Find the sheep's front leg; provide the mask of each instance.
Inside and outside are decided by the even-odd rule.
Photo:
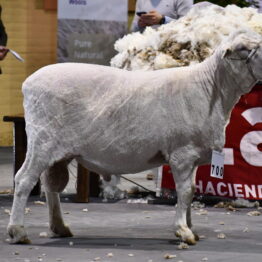
[[[170,163],[175,182],[176,182],[177,200],[177,209],[175,225],[176,225],[176,234],[182,241],[187,243],[191,245],[195,244],[198,239],[197,235],[192,232],[190,228],[192,227],[191,218],[191,204],[193,197],[195,189],[195,167],[189,166],[186,168],[178,168],[174,163]]]

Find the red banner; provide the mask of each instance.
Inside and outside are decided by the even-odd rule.
[[[243,96],[241,98],[233,110],[231,116],[230,121],[226,129],[226,141],[224,150],[225,154],[224,179],[220,179],[214,178],[210,176],[210,166],[203,166],[198,168],[196,180],[196,190],[198,194],[212,195],[226,197],[252,199],[262,199],[262,85],[256,85],[250,93]],[[169,166],[164,166],[163,171],[162,183],[161,188],[175,189],[175,185],[173,179]]]

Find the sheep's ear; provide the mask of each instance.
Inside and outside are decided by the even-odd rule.
[[[252,50],[257,48],[261,41],[261,37],[256,34],[257,33],[247,31],[245,30],[239,30],[241,31],[237,31],[231,35],[229,37],[227,42],[223,53],[223,57],[231,58],[232,59],[242,59],[240,60],[246,59]]]
[[[238,55],[236,54],[242,50],[245,50],[246,48],[246,46],[244,44],[240,43],[236,43],[232,42],[234,43],[228,44],[226,45],[222,53],[222,58],[228,57],[227,58],[233,57]]]
[[[223,50],[222,54],[222,58],[224,58],[230,56],[232,53],[232,49],[230,48],[225,48],[227,49]]]
[[[249,53],[252,49],[249,44],[243,43],[236,43],[238,44],[234,44],[230,47],[225,49],[222,55],[223,58],[226,57],[230,59],[230,58],[235,59],[245,59],[247,58]]]

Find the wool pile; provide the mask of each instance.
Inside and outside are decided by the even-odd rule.
[[[147,27],[143,33],[137,32],[129,34],[116,41],[115,48],[118,54],[111,59],[111,66],[121,68],[128,70],[154,70],[172,67],[187,66],[201,62],[211,55],[219,44],[231,33],[236,30],[250,28],[258,33],[262,34],[262,15],[254,8],[241,8],[235,5],[229,5],[225,8],[215,5],[195,4],[187,15],[177,20],[161,26],[156,29]]]

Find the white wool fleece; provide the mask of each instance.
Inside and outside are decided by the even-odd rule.
[[[262,16],[255,8],[241,8],[234,5],[230,5],[225,8],[211,4],[207,5],[202,3],[194,5],[187,15],[178,20],[162,26],[156,30],[149,27],[142,33],[135,33],[129,34],[115,42],[115,48],[118,53],[111,61],[111,66],[131,70],[154,70],[171,67],[184,66],[201,62],[211,55],[220,43],[232,32],[238,29],[250,28],[261,34],[262,32]],[[158,56],[161,56],[161,63],[156,63],[159,61]]]

